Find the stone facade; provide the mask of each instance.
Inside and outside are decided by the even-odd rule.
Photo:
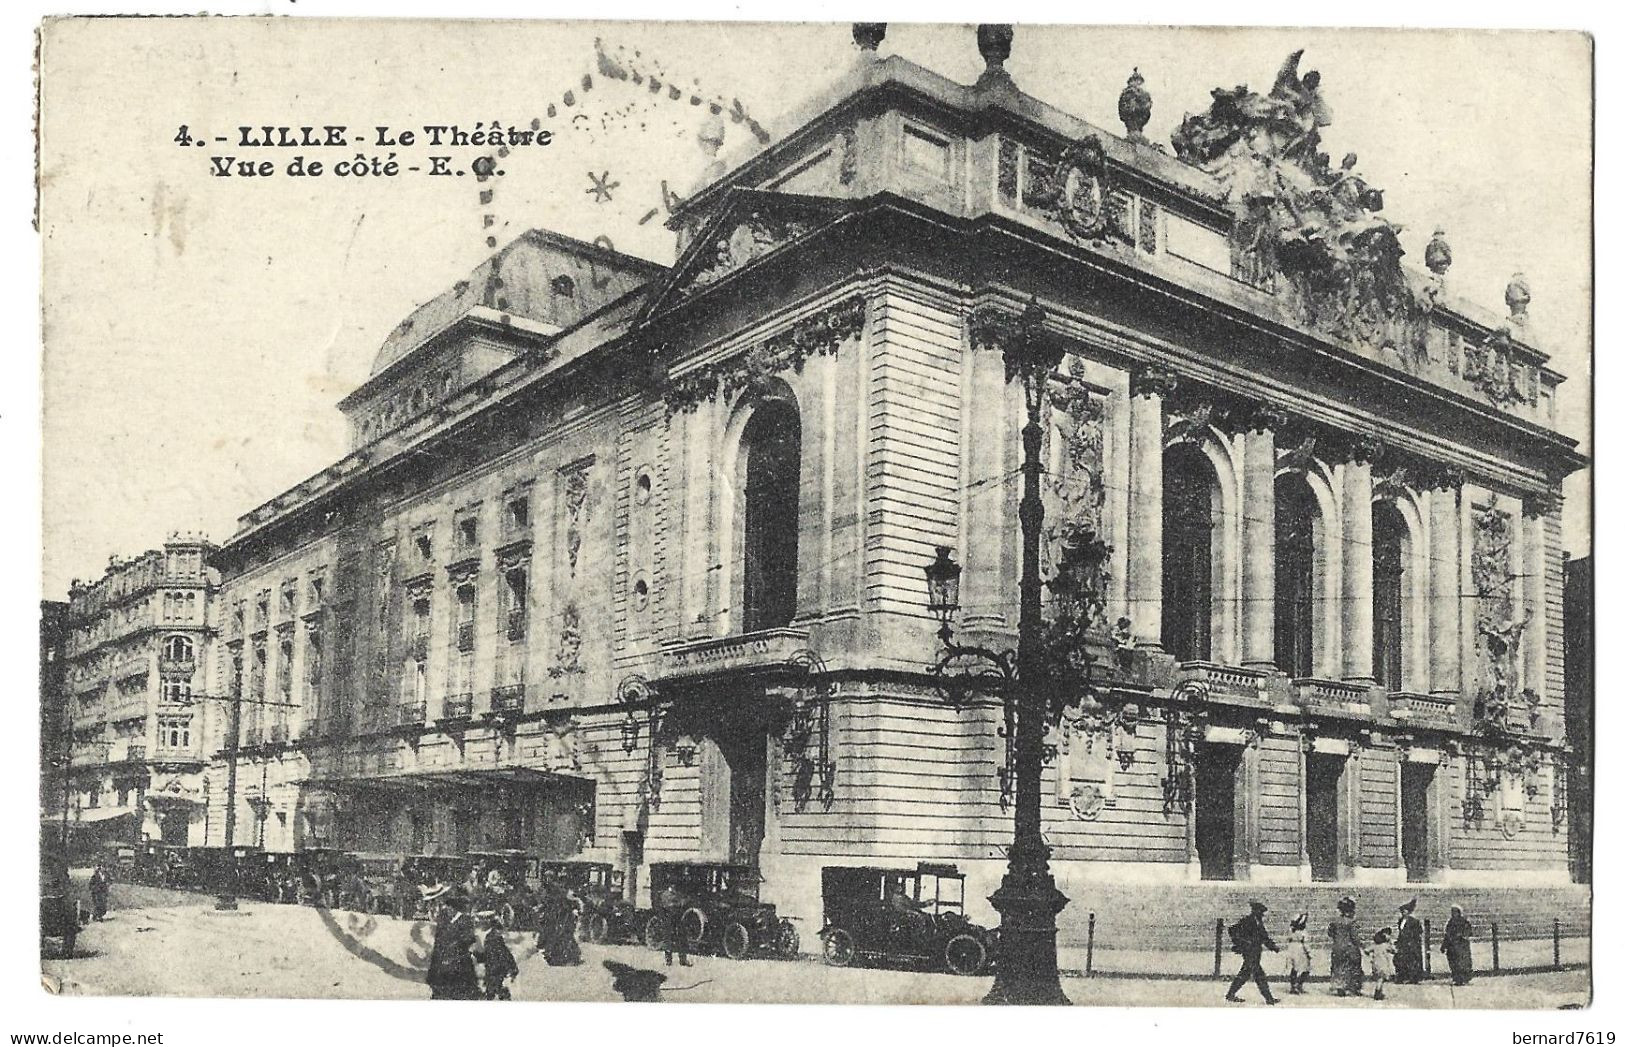
[[[1556,375],[1516,322],[1501,325],[1451,298],[1437,269],[1415,294],[1391,300],[1393,268],[1364,283],[1332,324],[1312,275],[1279,279],[1280,216],[1247,215],[1195,145],[1183,161],[1044,105],[997,76],[966,88],[898,59],[869,58],[801,115],[800,129],[699,190],[674,216],[682,253],[669,271],[627,266],[625,293],[557,328],[449,309],[413,348],[379,363],[391,375],[501,333],[506,361],[249,515],[215,559],[223,574],[217,692],[244,696],[239,734],[212,773],[236,762],[236,842],[417,854],[513,847],[615,862],[644,897],[649,861],[734,859],[760,868],[764,898],[812,921],[822,865],[955,861],[969,873],[973,915],[1002,872],[1010,831],[1006,715],[991,699],[949,704],[927,670],[938,654],[922,568],[945,545],[964,563],[961,630],[992,647],[1014,644],[1020,535],[1015,514],[1023,403],[997,351],[974,343],[971,316],[1042,304],[1046,334],[1064,346],[1045,446],[1049,521],[1095,534],[1109,547],[1098,614],[1122,633],[1094,700],[1065,710],[1051,731],[1044,820],[1063,890],[1134,876],[1154,882],[1518,885],[1565,883],[1563,636],[1558,484],[1582,460],[1551,426]],[[504,288],[527,302],[597,255],[552,234]],[[1398,260],[1375,247],[1344,261],[1359,277]],[[224,842],[226,794],[214,791],[211,842]],[[1237,247],[1263,223],[1277,240],[1269,252]]]
[[[211,709],[206,684],[214,639],[214,599],[219,577],[208,561],[217,548],[199,535],[173,534],[162,547],[132,558],[112,561],[100,580],[72,584],[66,611],[63,696],[70,751],[67,783],[57,776],[47,787],[48,817],[60,819],[65,796],[70,833],[87,840],[98,838],[200,845],[205,842],[207,799],[211,783],[206,770]]]

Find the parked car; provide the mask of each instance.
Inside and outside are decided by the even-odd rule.
[[[134,879],[137,849],[134,845],[123,841],[105,841],[101,846],[100,863],[112,879],[129,883]]]
[[[513,930],[534,930],[537,926],[537,912],[541,904],[541,884],[534,867],[535,860],[525,851],[517,849],[468,851],[469,868],[477,871],[477,881],[472,888],[472,901],[476,910],[496,911],[506,928]]]
[[[378,852],[355,852],[347,855],[361,892],[359,909],[370,913],[395,915],[403,919],[413,919],[421,902],[421,892],[417,884],[405,875],[406,856],[398,853]],[[353,885],[341,893],[340,908],[350,908],[355,903],[351,895],[357,888]]]
[[[846,966],[859,959],[883,965],[927,966],[963,975],[981,974],[990,968],[996,955],[996,932],[967,921],[964,912],[964,877],[954,865],[921,862],[915,868],[826,866],[822,871],[823,927],[820,933],[825,961],[834,966]]]
[[[759,901],[760,875],[754,867],[733,864],[676,862],[652,864],[650,871],[651,895],[658,901],[670,886],[678,897],[677,905],[657,907],[642,915],[643,941],[651,947],[662,948],[672,933],[683,933],[692,952],[718,952],[734,960],[762,954],[788,959],[799,955],[801,937],[790,919],[778,916],[775,906]]]
[[[544,881],[549,879],[574,892],[581,902],[582,909],[580,935],[582,941],[593,943],[623,943],[636,940],[640,929],[637,910],[630,900],[624,898],[624,875],[608,863],[577,860],[540,860],[536,862],[536,875]]]

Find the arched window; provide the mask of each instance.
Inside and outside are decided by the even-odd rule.
[[[164,643],[163,655],[166,660],[176,662],[192,661],[194,656],[194,648],[191,639],[185,636],[178,635],[167,638]]]
[[[1390,501],[1377,501],[1372,508],[1373,598],[1374,602],[1373,671],[1377,681],[1392,691],[1402,687],[1404,633],[1404,601],[1403,597],[1404,551],[1407,529],[1399,509]]]
[[[795,613],[797,578],[801,436],[800,418],[793,404],[782,400],[766,400],[755,410],[745,428],[741,447],[744,455],[743,544],[743,623],[745,632],[788,626]]]
[[[1276,479],[1275,489],[1275,662],[1280,669],[1295,678],[1312,676],[1314,671],[1315,573],[1315,533],[1318,520],[1318,505],[1305,477],[1290,472]]]
[[[1165,452],[1163,481],[1163,644],[1180,661],[1204,661],[1211,657],[1212,609],[1212,548],[1217,484],[1213,467],[1204,454],[1192,444],[1179,444]]]

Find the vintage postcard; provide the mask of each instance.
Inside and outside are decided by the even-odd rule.
[[[1591,255],[1592,45],[1582,33],[972,25],[57,18],[40,27],[38,170],[44,329],[44,599],[40,606],[40,966],[48,992],[68,996],[1304,1007],[1558,1009],[1590,1002],[1592,915]]]

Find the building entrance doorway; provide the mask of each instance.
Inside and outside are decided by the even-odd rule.
[[[1243,749],[1237,745],[1209,744],[1200,748],[1195,761],[1195,832],[1197,853],[1203,880],[1229,880],[1235,878],[1238,811],[1238,783]]]
[[[186,846],[189,842],[189,832],[190,812],[184,809],[172,809],[160,811],[158,817],[161,842],[170,845]]]
[[[1306,848],[1312,879],[1316,881],[1330,881],[1337,879],[1340,823],[1340,789],[1346,761],[1344,756],[1311,752],[1306,758],[1305,805]]]
[[[1427,880],[1429,872],[1429,802],[1436,770],[1435,765],[1410,762],[1403,762],[1401,766],[1401,848],[1408,881]]]
[[[727,768],[727,807],[728,829],[726,836],[727,860],[734,863],[754,866],[758,864],[766,827],[766,800],[767,738],[765,729],[759,724],[748,721],[724,722],[716,741]]]

